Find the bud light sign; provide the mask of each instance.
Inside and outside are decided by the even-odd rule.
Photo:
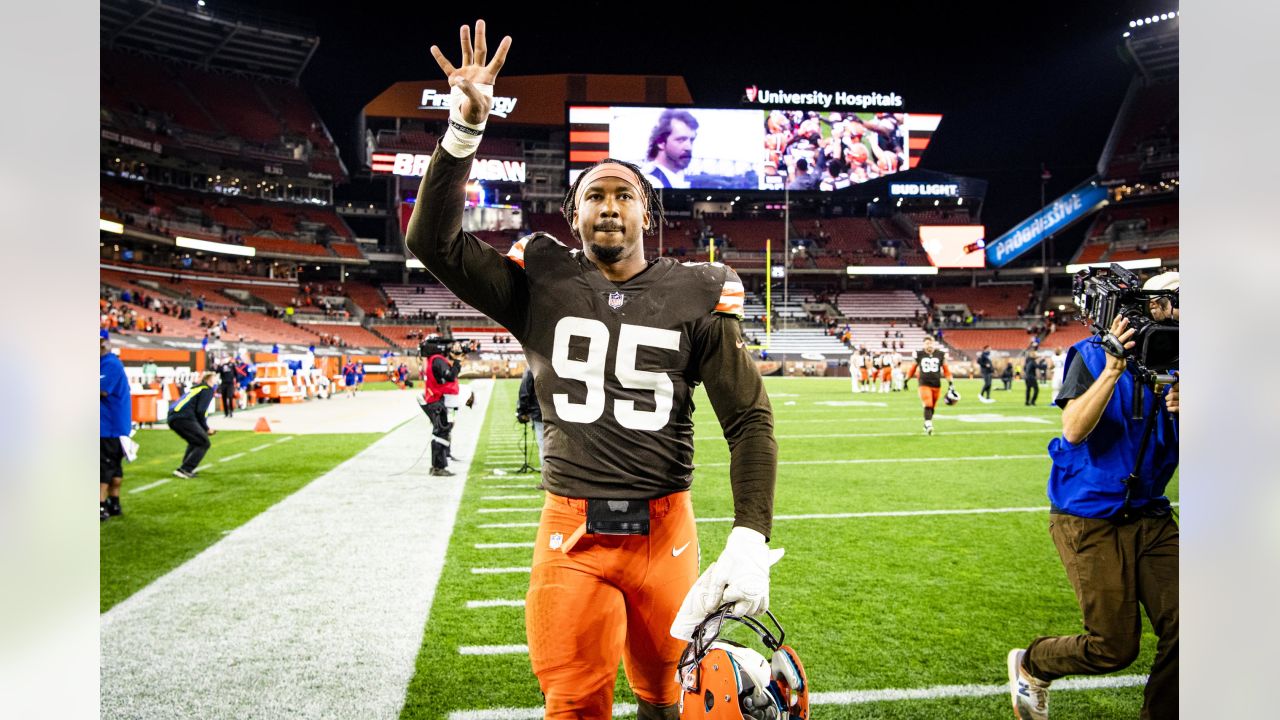
[[[1004,266],[1027,250],[1087,215],[1107,200],[1108,188],[1097,186],[1087,186],[1073,191],[1057,199],[992,242],[988,243],[986,249],[988,266],[997,268]]]

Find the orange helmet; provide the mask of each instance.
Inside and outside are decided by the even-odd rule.
[[[711,614],[694,630],[693,639],[683,652],[677,670],[676,678],[683,690],[679,705],[681,720],[809,720],[809,686],[803,665],[795,651],[783,643],[785,633],[771,612],[764,613],[778,630],[776,636],[757,619],[731,614],[732,603],[727,603]],[[771,654],[768,659],[757,651],[734,642],[718,639],[724,620],[735,620],[754,631]]]

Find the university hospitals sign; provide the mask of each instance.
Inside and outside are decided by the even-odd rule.
[[[1066,228],[1077,220],[1084,217],[1106,201],[1108,196],[1108,188],[1091,185],[1073,191],[1057,199],[995,240],[987,244],[986,250],[988,266],[997,268],[1003,266],[1055,233]]]
[[[755,85],[746,87],[742,100],[744,104],[770,106],[796,106],[819,107],[830,110],[842,109],[895,108],[900,110],[903,106],[903,98],[895,92],[883,93],[876,92],[866,93],[854,93],[842,91],[826,92],[821,91],[789,92],[785,90],[775,90],[761,89]]]

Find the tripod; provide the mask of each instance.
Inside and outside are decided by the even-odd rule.
[[[514,472],[517,474],[530,474],[534,473],[536,469],[529,464],[529,433],[532,420],[529,421],[522,423],[522,436],[521,447],[523,455],[523,464]]]

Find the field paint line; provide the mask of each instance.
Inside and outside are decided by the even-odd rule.
[[[982,508],[962,509],[916,510],[892,511],[877,511],[850,513],[780,515],[774,517],[774,521],[793,520],[817,520],[888,517],[912,517],[958,515],[1049,512],[1050,506],[1031,507]],[[731,517],[719,517],[715,518],[697,518],[698,523],[714,523],[731,522],[735,519]]]
[[[139,493],[167,483],[172,480],[169,478],[165,478],[155,482],[136,488],[129,490],[130,495],[131,494]]]
[[[397,720],[402,710],[457,520],[466,484],[465,476],[426,479],[426,466],[395,477],[419,458],[428,423],[420,414],[234,530],[196,556],[100,615],[100,662],[111,671],[101,674],[101,717],[158,720],[177,718],[304,717]],[[475,411],[458,417],[454,440],[470,453],[483,426],[493,383],[485,379],[471,383],[478,396]]]
[[[270,443],[255,447],[249,449],[249,452],[257,452],[268,448],[275,443]]]
[[[248,453],[241,452],[219,459],[218,462],[226,462],[234,460],[242,457]]]
[[[492,600],[487,600],[467,601],[466,606],[467,609],[478,609],[494,607],[525,607],[525,599],[514,599],[510,600],[504,599],[494,599]]]
[[[817,460],[780,461],[777,465],[835,465],[858,464],[913,463],[948,462],[974,462],[1020,460],[1050,460],[1046,453],[1028,455],[1001,455],[979,456],[936,457],[914,458],[876,458]],[[728,467],[730,462],[719,462],[715,463],[698,463],[696,468],[713,467]]]
[[[507,542],[505,543],[477,543],[472,546],[476,549],[503,549],[526,548],[533,548],[534,542]]]
[[[541,499],[540,491],[539,493],[535,493],[520,495],[500,495],[482,496],[480,500],[518,500]]]
[[[527,484],[491,484],[485,483],[484,487],[488,489],[523,489],[538,490],[535,486]],[[539,490],[538,492],[543,492]]]
[[[539,512],[543,509],[539,505],[538,507],[524,508],[482,508],[477,510],[477,513],[482,514],[515,513]]]
[[[458,649],[459,654],[466,655],[493,655],[524,654],[528,653],[528,645],[488,645],[486,646],[460,646]]]
[[[295,436],[287,436],[276,440],[274,444],[279,444],[293,440]]]
[[[470,570],[471,574],[479,575],[492,574],[516,574],[531,573],[531,567],[506,567],[504,568],[473,568]]]
[[[980,685],[974,684],[894,689],[816,692],[810,696],[810,704],[839,706],[910,700],[929,700],[959,697],[973,698],[1006,695],[1009,691],[1008,685]],[[1141,686],[1147,682],[1147,675],[1113,676],[1065,679],[1056,681],[1052,687],[1053,691],[1080,691]],[[545,707],[530,708],[498,708],[449,712],[448,720],[539,720],[544,717]],[[613,705],[613,717],[636,715],[637,705],[624,703]]]
[[[539,523],[535,522],[531,523],[501,523],[481,524],[476,527],[482,529],[495,529],[518,528],[535,528],[539,526]]]
[[[909,432],[881,433],[813,434],[775,435],[775,439],[779,440],[790,439],[816,439],[849,438],[895,437],[918,436],[924,434],[919,431]],[[1036,429],[1004,430],[980,430],[948,431],[940,433],[940,437],[949,437],[955,435],[988,435],[1037,434],[1060,434],[1060,428],[1038,428]],[[695,438],[695,442],[726,441],[724,437]]]

